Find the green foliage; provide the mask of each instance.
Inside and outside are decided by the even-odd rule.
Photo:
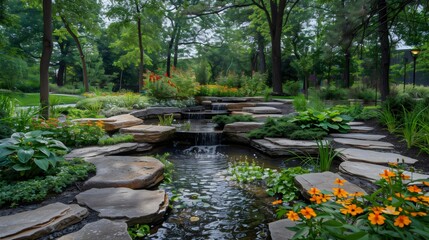
[[[222,128],[227,124],[228,124],[236,122],[252,122],[256,120],[251,116],[249,115],[217,115],[212,118],[212,121]]]
[[[147,81],[145,84],[145,88],[147,96],[157,99],[173,99],[177,96],[178,92],[177,88],[175,87],[169,78],[165,77],[160,77],[162,78],[155,81]]]
[[[25,132],[29,130],[29,127],[34,121],[39,114],[40,108],[36,107],[30,107],[26,108],[23,108],[16,111],[16,115],[14,117],[6,119],[4,120],[8,122],[9,126],[17,132]]]
[[[77,102],[76,107],[82,109],[88,110],[94,113],[99,114],[102,109],[110,109],[114,107],[118,107],[130,109],[140,109],[146,107],[148,104],[148,98],[137,94],[128,92],[124,94],[120,93],[119,95],[101,96],[90,97]]]
[[[167,183],[171,183],[173,180],[174,164],[168,160],[168,159],[170,155],[169,153],[165,153],[161,155],[158,154],[153,156],[164,164],[164,182]]]
[[[101,115],[100,115],[95,112],[93,112],[89,110],[85,110],[79,109],[72,107],[67,107],[65,108],[61,108],[59,109],[59,113],[66,115],[68,119],[88,118],[100,118],[105,116]]]
[[[164,126],[171,126],[174,120],[174,114],[166,114],[162,115],[158,115],[159,123],[159,125]]]
[[[0,145],[0,167],[4,173],[9,173],[9,176],[16,179],[23,178],[29,178],[40,175],[45,175],[50,170],[56,168],[57,162],[63,160],[63,158],[58,157],[56,153],[68,151],[68,148],[61,142],[48,137],[48,136],[53,134],[45,131],[33,131],[25,133],[19,132],[14,134],[8,139],[3,140]]]
[[[330,133],[333,132],[337,132],[344,133],[348,131],[350,127],[347,123],[353,119],[347,115],[341,114],[341,112],[337,110],[332,110],[326,109],[323,111],[317,111],[310,109],[304,112],[301,112],[290,121],[295,123],[303,129],[310,128],[317,128],[321,129]]]
[[[318,168],[319,172],[330,171],[332,163],[335,158],[339,153],[332,147],[331,142],[329,142],[325,140],[317,140],[316,143],[317,143],[318,151]]]
[[[362,109],[362,112],[354,116],[351,116],[358,120],[368,120],[377,118],[379,115],[379,107],[377,106],[367,106]]]
[[[144,237],[150,234],[150,226],[145,224],[144,225],[136,224],[136,225],[129,227],[128,228],[128,233],[132,239],[139,239]]]
[[[386,126],[388,131],[391,133],[392,133],[396,132],[398,127],[397,124],[397,120],[395,116],[391,110],[389,105],[388,105],[381,108],[378,118],[378,120],[382,125]]]
[[[293,132],[288,136],[290,139],[297,140],[309,140],[322,139],[328,135],[326,131],[318,129],[303,129],[301,130],[297,130]]]
[[[290,81],[286,81],[282,86],[283,88],[283,92],[288,96],[298,96],[300,92],[302,85],[303,84],[299,81],[295,81],[289,80]]]
[[[304,94],[300,94],[293,98],[293,105],[296,111],[300,112],[308,110],[307,109],[307,99],[306,99]]]
[[[51,92],[59,94],[65,94],[78,95],[82,93],[82,89],[78,88],[74,88],[76,87],[72,85],[67,85],[61,86],[61,87],[56,84],[49,84],[50,93]]]
[[[107,135],[100,138],[98,142],[98,145],[106,146],[107,145],[114,145],[120,143],[129,142],[133,142],[134,140],[134,139],[133,135],[129,134],[115,134],[111,136],[109,136]]]
[[[321,99],[328,100],[343,100],[347,99],[348,95],[348,93],[346,89],[330,86],[326,88],[321,88],[319,91],[319,96]]]
[[[252,131],[248,134],[248,137],[253,138],[275,137],[288,137],[294,132],[301,129],[297,124],[290,122],[289,123],[289,118],[279,118],[275,119],[273,118],[269,118],[262,127],[259,128]]]
[[[370,88],[362,86],[363,85],[359,85],[355,86],[354,85],[351,89],[350,87],[350,98],[356,99],[360,99],[364,101],[364,102],[375,101],[376,99],[376,93],[375,89]]]
[[[244,162],[235,163],[229,166],[228,171],[229,174],[232,175],[231,179],[241,183],[251,183],[263,180],[265,183],[267,188],[266,191],[269,196],[276,196],[281,198],[285,202],[289,202],[297,198],[299,194],[299,190],[295,186],[294,181],[294,177],[301,174],[308,173],[308,170],[298,167],[283,169],[279,172],[279,171],[267,168],[264,169],[253,162],[251,163],[246,161]]]
[[[254,73],[252,77],[243,77],[243,83],[241,84],[241,88],[239,88],[240,94],[244,96],[254,96],[261,95],[265,92],[263,91],[269,87],[266,84],[267,78],[267,74],[255,73]]]
[[[10,97],[6,95],[0,95],[0,119],[3,118],[8,118],[13,116],[15,111],[16,99]]]
[[[46,199],[47,195],[53,192],[58,193],[62,192],[65,188],[76,181],[85,180],[90,172],[95,172],[95,166],[81,159],[74,159],[69,161],[64,161],[58,162],[57,168],[53,171],[50,171],[48,175],[41,177],[35,177],[37,178],[21,181],[11,181],[5,178],[2,173],[0,180],[0,206],[3,206],[7,204],[14,206],[21,203],[29,203]]]
[[[174,107],[183,108],[197,105],[194,98],[189,98],[187,99],[164,99],[166,100],[160,99],[150,99],[149,102],[150,106],[167,107]]]
[[[159,75],[150,71],[148,74],[149,81],[145,82],[145,88],[148,96],[157,99],[184,99],[195,96],[197,92],[197,87],[198,85],[193,74],[189,71],[173,70],[170,77],[163,75]]]
[[[403,117],[404,121],[402,125],[401,124],[403,137],[407,144],[407,147],[410,148],[413,146],[417,145],[418,141],[420,141],[420,136],[425,135],[420,132],[425,130],[421,127],[422,125],[421,121],[426,122],[423,120],[427,120],[422,117],[425,112],[426,110],[427,112],[428,107],[417,107],[412,110],[413,111],[407,111],[404,107]],[[423,123],[423,125],[427,125],[427,123]]]

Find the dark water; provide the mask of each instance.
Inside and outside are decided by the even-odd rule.
[[[243,160],[254,161],[266,167],[277,168],[286,167],[281,159],[271,159],[262,155],[253,149],[241,146],[230,145],[220,146],[168,147],[156,150],[153,154],[167,152],[171,154],[169,160],[175,164],[175,170],[172,183],[159,187],[165,188],[170,197],[175,195],[179,197],[173,204],[173,210],[157,232],[151,235],[148,239],[269,239],[268,227],[267,223],[275,221],[274,208],[271,203],[274,199],[267,196],[264,190],[257,186],[249,186],[245,189],[226,179],[226,171],[230,162]]]

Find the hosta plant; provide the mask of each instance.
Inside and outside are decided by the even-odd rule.
[[[335,132],[346,133],[351,128],[347,123],[353,120],[350,116],[343,114],[337,110],[331,110],[327,109],[323,111],[318,111],[311,109],[300,113],[292,119],[290,121],[299,125],[302,129],[311,128],[319,128],[330,133]]]
[[[18,176],[21,178],[30,178],[38,175],[42,175],[46,173],[51,169],[56,167],[58,161],[62,160],[62,157],[57,156],[57,153],[65,153],[68,149],[62,142],[50,138],[51,133],[44,131],[32,131],[25,133],[20,132],[12,134],[10,138],[3,140],[0,144],[0,167],[5,177],[10,173],[12,173],[8,176],[13,178]]]

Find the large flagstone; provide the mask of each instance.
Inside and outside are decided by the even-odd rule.
[[[405,163],[409,164],[413,164],[418,161],[412,158],[401,155],[396,153],[388,152],[380,152],[371,150],[367,150],[352,148],[337,148],[336,151],[339,152],[338,156],[345,161],[354,161],[371,163],[378,164],[383,164],[394,163],[398,160]]]

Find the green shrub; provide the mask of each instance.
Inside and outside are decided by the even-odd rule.
[[[373,101],[377,100],[376,99],[376,93],[375,89],[364,87],[360,85],[355,87],[353,86],[350,90],[350,98],[356,99],[360,99],[366,102]]]
[[[297,130],[293,132],[289,135],[289,138],[295,140],[309,140],[322,139],[328,135],[326,131],[321,130],[317,128],[318,129],[307,129]]]
[[[148,98],[134,93],[126,93],[121,95],[101,96],[91,97],[81,100],[76,103],[76,108],[87,110],[89,110],[94,113],[99,114],[102,109],[110,109],[113,107],[118,107],[130,109],[138,109],[146,107],[148,104]]]
[[[294,81],[290,80],[288,81],[287,81],[282,85],[283,91],[286,95],[287,96],[298,96],[302,87],[302,83],[299,81]]]
[[[141,239],[146,236],[150,234],[150,226],[146,224],[142,225],[138,224],[135,225],[130,227],[128,227],[128,234],[130,235],[131,239]]]
[[[294,97],[293,101],[293,105],[296,111],[300,112],[302,111],[306,111],[307,109],[307,99],[306,99],[304,94],[301,94]]]
[[[98,145],[103,145],[101,146],[110,145],[114,145],[120,143],[129,142],[133,142],[134,140],[134,139],[133,135],[129,134],[115,134],[111,136],[106,135],[106,136],[100,138],[98,142]]]
[[[379,114],[379,107],[377,106],[367,106],[362,109],[362,112],[354,116],[353,117],[358,120],[368,120],[378,118]]]
[[[351,127],[347,124],[353,119],[347,115],[341,114],[341,112],[337,110],[332,110],[326,109],[323,111],[317,111],[310,109],[304,112],[301,112],[290,121],[295,123],[303,129],[311,128],[318,128],[325,131],[329,133],[334,132],[339,132],[343,133],[347,132]]]
[[[212,121],[222,128],[227,124],[233,123],[236,122],[252,122],[256,120],[251,116],[249,115],[231,115],[229,116],[225,115],[217,115],[212,118]]]
[[[216,80],[216,83],[222,86],[225,86],[231,88],[239,88],[243,85],[244,81],[244,78],[246,78],[246,76],[242,75],[241,76],[233,72],[229,72],[228,74],[223,76],[219,76]]]
[[[65,152],[69,149],[61,142],[48,137],[53,134],[45,131],[33,131],[25,133],[19,132],[14,134],[8,139],[3,140],[0,145],[0,169],[6,174],[13,178],[29,178],[41,175],[45,175],[49,170],[54,169],[59,161],[64,160],[56,154],[60,151]]]
[[[251,77],[242,77],[243,81],[241,88],[239,90],[242,96],[252,96],[263,95],[265,89],[269,88],[266,84],[267,78],[267,74],[256,73]]]
[[[66,115],[68,119],[88,118],[100,118],[105,116],[101,115],[100,115],[95,112],[93,112],[89,110],[85,110],[79,109],[72,107],[67,107],[65,108],[61,108],[59,109],[59,113]]]
[[[89,173],[95,172],[95,166],[81,159],[74,159],[70,161],[63,161],[59,162],[56,169],[45,176],[23,181],[12,181],[4,179],[2,174],[0,180],[0,206],[7,204],[14,206],[21,203],[29,203],[44,200],[47,196],[49,194],[53,192],[58,193],[62,192],[66,187],[75,182],[86,179]]]
[[[150,106],[167,107],[174,107],[183,108],[193,106],[197,105],[196,104],[195,100],[192,96],[192,98],[184,99],[168,99],[164,100],[160,99],[149,99],[149,102]]]
[[[301,129],[297,124],[290,122],[289,123],[289,118],[276,118],[278,119],[269,118],[266,122],[261,128],[251,131],[248,135],[249,138],[253,138],[260,139],[266,137],[289,137],[291,133],[295,132],[293,131],[301,130]]]
[[[348,93],[346,89],[339,88],[331,86],[330,86],[326,88],[321,88],[319,91],[319,95],[321,99],[328,100],[344,100],[348,98]]]

